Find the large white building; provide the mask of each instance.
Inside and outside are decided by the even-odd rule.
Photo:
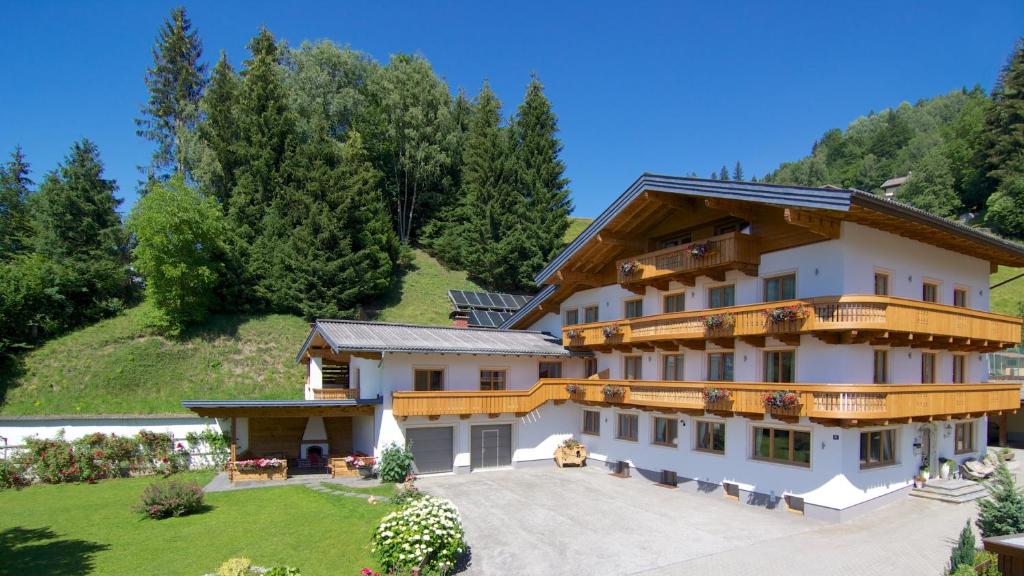
[[[838,521],[905,494],[923,464],[936,471],[941,457],[958,461],[985,454],[987,416],[1003,417],[1020,406],[1018,385],[986,383],[985,353],[1019,344],[1021,320],[988,312],[990,272],[998,265],[1024,266],[1024,248],[894,202],[854,190],[820,189],[643,175],[535,278],[544,289],[498,329],[413,326],[329,320],[316,321],[297,358],[309,366],[304,401],[188,401],[183,404],[202,415],[230,419],[239,453],[306,459],[311,449],[323,454],[378,453],[391,442],[410,445],[419,473],[462,473],[489,468],[550,465],[555,447],[569,436],[584,442],[594,461],[660,481],[664,470],[677,474],[679,486]]]

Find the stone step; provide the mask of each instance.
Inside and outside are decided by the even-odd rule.
[[[959,496],[949,496],[941,494],[912,490],[910,494],[915,497],[939,501],[956,504],[961,504],[974,501],[986,497],[987,493],[984,491],[967,495]]]
[[[965,480],[939,480],[928,481],[923,488],[915,488],[910,491],[912,496],[929,499],[952,503],[961,503],[970,502],[987,496],[987,491],[984,486],[976,482]]]

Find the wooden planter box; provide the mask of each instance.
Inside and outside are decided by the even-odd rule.
[[[561,468],[567,465],[574,466],[584,466],[588,454],[587,449],[583,446],[575,448],[559,447],[556,449],[554,457],[557,465]]]
[[[254,481],[277,480],[287,479],[287,466],[283,466],[278,468],[271,468],[252,470],[238,470],[232,464],[229,475],[231,481]]]
[[[340,477],[368,477],[356,467],[350,463],[346,462],[344,458],[330,458],[328,467],[333,478]],[[376,459],[367,457],[363,460],[371,463],[370,467],[371,473]]]

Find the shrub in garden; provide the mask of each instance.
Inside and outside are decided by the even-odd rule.
[[[371,539],[374,552],[385,571],[396,573],[406,573],[418,568],[425,572],[449,573],[453,571],[457,561],[465,549],[464,534],[460,515],[454,504],[443,498],[425,495],[397,511],[389,514],[382,519]]]
[[[47,483],[76,482],[80,477],[80,471],[74,453],[72,444],[64,439],[62,431],[54,439],[41,439],[32,437],[25,440],[28,451],[23,462],[30,468],[33,475],[41,481]]]
[[[27,486],[32,483],[25,474],[24,470],[19,458],[13,457],[8,457],[0,460],[0,490],[7,489],[19,489]]]
[[[301,572],[297,569],[289,566],[277,566],[266,568],[254,565],[250,559],[244,558],[234,558],[226,561],[219,567],[216,576],[253,576],[257,575],[266,576],[302,576]]]
[[[976,523],[983,537],[1000,536],[1024,532],[1024,494],[1016,485],[1013,476],[1004,462],[1000,462],[996,469],[994,479],[985,483],[989,493],[989,498],[978,500],[979,514]]]
[[[381,481],[394,483],[403,482],[411,470],[413,459],[411,451],[407,448],[393,442],[383,449],[380,461],[380,467],[379,472]]]
[[[954,572],[963,564],[973,569],[975,564],[976,550],[976,540],[968,520],[961,532],[957,543],[952,550],[949,563],[949,571]]]
[[[146,487],[141,497],[141,502],[134,507],[136,511],[154,519],[160,519],[175,516],[182,516],[194,513],[200,510],[203,504],[203,493],[201,487],[193,481],[182,481],[172,480],[151,484]]]

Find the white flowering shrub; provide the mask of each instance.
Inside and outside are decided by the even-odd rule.
[[[384,517],[372,537],[373,550],[385,571],[402,574],[419,567],[425,572],[437,572],[443,574],[452,572],[458,559],[465,549],[464,534],[460,515],[454,504],[445,499],[433,496],[424,496],[412,501],[406,506]]]

